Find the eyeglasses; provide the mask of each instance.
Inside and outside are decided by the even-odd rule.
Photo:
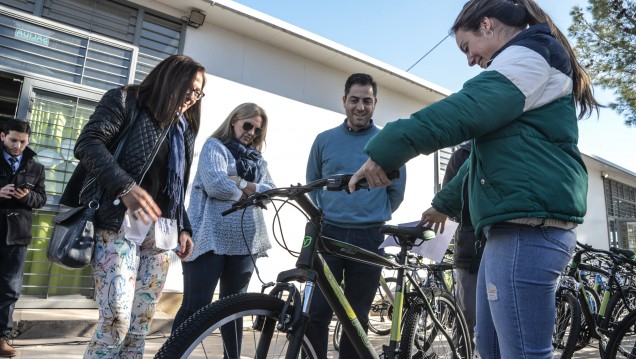
[[[262,131],[262,128],[256,127],[251,123],[246,121],[246,122],[243,123],[242,128],[245,131],[249,131],[253,129],[254,129],[255,134],[257,137],[261,135]]]
[[[201,100],[205,95],[206,94],[202,92],[203,91],[190,89],[186,92],[186,96],[187,98],[191,98],[193,93],[195,96],[195,101]]]

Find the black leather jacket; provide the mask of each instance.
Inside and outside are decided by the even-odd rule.
[[[25,148],[19,168],[14,175],[9,165],[3,156],[1,148],[0,151],[0,188],[5,186],[10,183],[17,185],[26,182],[33,184],[33,187],[26,196],[21,199],[9,198],[11,199],[0,198],[0,227],[7,232],[6,238],[0,240],[4,240],[7,245],[29,245],[32,239],[32,208],[41,208],[46,202],[45,181],[44,166],[33,159],[35,152],[28,147]]]
[[[162,129],[146,109],[140,109],[134,92],[120,88],[111,90],[105,93],[79,136],[75,145],[75,155],[90,176],[94,177],[98,186],[88,186],[82,190],[76,186],[66,185],[71,194],[65,192],[63,198],[79,198],[80,203],[89,203],[99,189],[103,190],[95,220],[95,226],[106,230],[119,231],[127,208],[121,203],[116,206],[113,202],[118,194],[132,181],[141,183],[157,152],[160,144],[167,135],[168,127]],[[187,186],[192,161],[194,144],[196,135],[189,126],[184,135],[186,156],[186,165],[184,182]],[[121,134],[128,133],[118,161],[116,163],[113,155]],[[193,233],[184,207],[183,218],[177,218],[180,230],[186,230]]]

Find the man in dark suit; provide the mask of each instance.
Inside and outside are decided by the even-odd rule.
[[[21,290],[24,266],[27,252],[26,248],[32,239],[32,209],[42,207],[46,201],[44,167],[33,159],[35,152],[28,147],[31,129],[27,122],[13,119],[5,122],[3,131],[0,135],[0,140],[3,144],[2,157],[0,157],[0,357],[12,357],[17,355],[16,351],[11,345],[9,341],[13,327],[12,314]]]

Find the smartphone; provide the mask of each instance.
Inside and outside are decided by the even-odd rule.
[[[27,189],[32,190],[34,186],[32,183],[25,182],[16,186],[16,188],[25,189]]]

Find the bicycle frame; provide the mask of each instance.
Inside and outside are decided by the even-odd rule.
[[[293,299],[297,310],[292,317],[287,313],[281,313],[281,323],[285,323],[288,328],[294,328],[287,353],[286,358],[295,359],[300,351],[302,338],[309,321],[309,309],[315,285],[319,287],[357,352],[363,358],[379,358],[368,337],[345,296],[339,282],[336,281],[322,254],[327,253],[373,265],[397,270],[397,284],[393,304],[393,319],[388,350],[388,358],[394,358],[397,353],[401,331],[401,322],[405,294],[404,278],[408,279],[412,287],[424,300],[426,310],[430,313],[434,312],[424,293],[417,283],[407,271],[407,267],[401,263],[406,263],[407,251],[413,247],[403,243],[398,259],[399,264],[382,256],[344,242],[321,236],[322,212],[314,205],[306,194],[294,197],[297,204],[309,215],[310,221],[305,228],[305,234],[301,250],[296,263],[296,268],[279,273],[277,283],[270,294],[282,297],[283,291],[288,291],[287,304]],[[305,282],[303,301],[289,281]],[[451,338],[444,332],[455,354],[457,350]],[[432,314],[431,319],[437,327],[443,327],[436,317]]]
[[[595,249],[588,246],[584,247],[585,251],[580,251],[575,254],[569,265],[568,276],[574,278],[578,286],[581,309],[586,321],[591,324],[592,328],[591,334],[594,339],[601,339],[601,334],[608,334],[608,329],[601,326],[604,318],[612,313],[606,313],[609,301],[613,294],[617,292],[620,293],[622,300],[627,304],[626,290],[619,282],[617,278],[619,274],[619,267],[611,253],[603,250]],[[584,270],[592,274],[600,274],[606,277],[607,281],[598,312],[594,314],[591,308],[587,291],[585,290],[584,281],[579,271]],[[613,264],[609,272],[601,268],[586,263],[582,263],[581,257],[586,251],[600,253],[609,254]]]

